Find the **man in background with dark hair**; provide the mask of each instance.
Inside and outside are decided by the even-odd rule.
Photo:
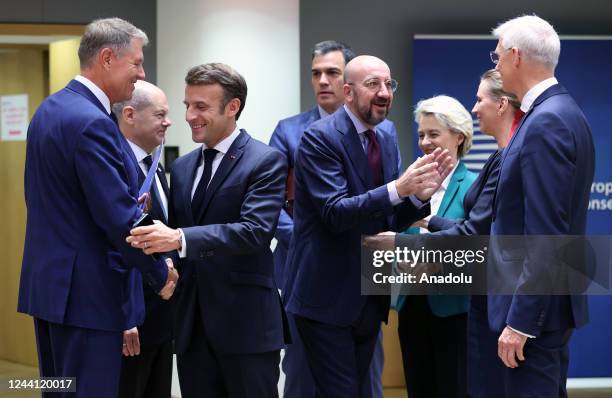
[[[293,232],[293,179],[294,155],[302,135],[310,124],[335,112],[344,102],[344,71],[346,64],[355,57],[355,53],[347,44],[332,40],[316,43],[311,52],[312,65],[311,70],[311,81],[317,105],[309,110],[280,121],[277,125],[270,140],[270,145],[284,153],[288,160],[289,169],[285,205],[281,212],[276,233],[277,245],[274,252],[275,276],[278,286],[284,290],[285,272],[285,263],[289,246]],[[299,398],[315,398],[315,388],[305,355],[303,344],[297,332],[291,314],[289,320],[292,333],[292,344],[286,347],[281,367],[286,375],[284,390],[285,396]],[[381,377],[384,363],[384,356],[381,331],[368,377],[364,382],[362,398],[382,398],[383,394]],[[384,120],[379,127],[396,136],[395,126],[389,120]]]
[[[284,312],[274,279],[273,261],[270,246],[284,197],[286,174],[286,161],[280,152],[252,138],[245,130],[238,128],[236,122],[245,106],[247,86],[243,77],[227,64],[211,63],[193,67],[187,72],[185,96],[186,119],[191,129],[193,141],[203,145],[176,160],[172,169],[170,201],[170,225],[178,229],[167,228],[163,223],[134,229],[129,242],[149,253],[179,250],[182,283],[178,286],[175,344],[181,393],[184,398],[199,397],[265,398],[278,396],[280,350],[286,342]]]
[[[161,299],[147,285],[143,289],[146,313],[144,323],[124,331],[124,339],[119,398],[168,398],[171,394],[173,345],[172,344],[172,303]],[[168,114],[167,98],[163,91],[153,84],[141,80],[136,83],[131,99],[114,104],[112,109],[118,121],[119,127],[127,142],[138,166],[139,185],[143,184],[153,162],[152,157],[156,148],[163,143],[167,129],[171,124]],[[169,189],[164,170],[160,162],[150,192],[152,205],[149,213],[152,218],[167,223]]]

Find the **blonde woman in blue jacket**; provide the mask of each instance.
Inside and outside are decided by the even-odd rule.
[[[399,312],[399,332],[407,389],[410,398],[450,398],[467,396],[466,348],[467,340],[467,312],[469,304],[469,296],[447,296],[441,295],[417,296],[406,296]],[[450,151],[455,168],[431,199],[431,214],[448,219],[465,219],[463,201],[465,194],[478,175],[469,171],[460,159],[470,150],[473,134],[473,123],[470,113],[454,98],[440,95],[419,102],[414,113],[418,125],[419,147],[426,154],[433,152],[437,146]],[[414,234],[430,232],[425,229],[414,227],[405,232]]]

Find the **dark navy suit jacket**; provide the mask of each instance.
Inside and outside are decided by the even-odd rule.
[[[183,228],[188,256],[180,261],[179,272],[181,276],[177,287],[175,343],[177,353],[185,353],[191,340],[196,310],[199,304],[204,332],[213,351],[224,354],[247,354],[273,351],[283,348],[285,340],[284,312],[273,276],[273,261],[270,245],[284,198],[286,174],[286,160],[280,152],[252,138],[243,129],[225,154],[208,187],[203,204],[194,220],[191,204],[191,193],[197,167],[201,161],[201,147],[176,160],[172,167],[169,212],[170,225]]]
[[[145,308],[145,318],[143,323],[138,326],[138,330],[140,345],[145,348],[157,345],[170,340],[172,336],[174,298],[167,300],[162,299],[153,289],[145,285],[143,288]],[[153,181],[150,194],[152,207],[149,213],[154,220],[159,220],[165,224],[169,224],[164,212],[163,205],[154,190],[157,190],[156,182]],[[167,199],[169,199],[169,189],[163,168],[160,163],[158,167],[158,176]],[[139,165],[136,163],[139,176],[139,184],[142,185],[146,177]],[[175,264],[177,264],[178,258],[175,253],[166,254],[172,257]],[[137,162],[136,158],[133,159]]]
[[[295,164],[295,153],[302,136],[310,124],[320,119],[320,113],[317,105],[314,108],[294,116],[279,121],[270,139],[270,145],[284,153],[287,158],[289,168],[293,168]],[[293,234],[293,220],[283,208],[279,217],[279,221],[275,237],[278,242],[274,252],[275,272],[275,277],[278,285],[283,291],[286,278],[285,271],[285,265],[291,238]],[[397,140],[397,133],[393,122],[386,119],[375,128],[388,132]],[[398,155],[398,169],[401,169],[401,160]]]
[[[295,152],[303,133],[309,125],[320,118],[318,107],[315,107],[307,111],[279,121],[270,139],[270,145],[283,153],[287,157],[288,168],[293,168],[294,164]],[[285,278],[284,273],[288,250],[293,231],[293,221],[291,217],[284,207],[281,211],[275,237],[277,240],[277,245],[274,251],[274,269],[276,282],[279,288],[283,289]]]
[[[454,220],[435,215],[431,217],[428,227],[429,231],[439,236],[456,236],[489,235],[491,226],[493,198],[498,178],[502,151],[498,150],[489,157],[479,174],[466,193],[463,201],[464,213],[467,218]]]
[[[400,172],[396,136],[389,131],[377,128],[377,137],[381,150],[385,186],[374,187],[368,166],[367,157],[355,128],[346,111],[341,107],[337,112],[310,125],[304,134],[296,152],[295,169],[294,237],[287,262],[288,272],[286,287],[284,294],[288,311],[313,320],[341,326],[350,325],[358,318],[366,301],[366,296],[361,295],[360,244],[362,235],[373,234],[388,230],[400,231],[429,213],[429,204],[417,208],[409,198],[394,208],[390,202],[386,184],[397,178]],[[382,309],[381,320],[387,319],[386,309]]]
[[[116,124],[105,111],[98,99],[82,84],[74,80],[63,89],[47,98],[36,111],[29,126],[25,172],[25,194],[28,213],[18,304],[18,311],[55,323],[101,330],[122,331],[143,322],[144,308],[141,283],[134,267],[139,269],[145,282],[157,291],[163,287],[167,278],[167,266],[163,260],[156,261],[126,243],[125,239],[141,212],[137,206],[138,178],[131,151],[125,151],[125,141]]]
[[[537,98],[523,120],[503,154],[493,210],[492,235],[585,235],[589,193],[593,178],[595,153],[590,128],[582,111],[564,88],[558,84],[549,88]],[[586,296],[516,295],[510,296],[488,296],[489,323],[492,329],[500,331],[507,325],[522,332],[537,336],[543,332],[579,327],[588,321]],[[535,263],[521,250],[489,250],[489,257],[509,270],[518,265],[523,269],[518,284],[528,284],[530,276],[542,271],[542,264]]]

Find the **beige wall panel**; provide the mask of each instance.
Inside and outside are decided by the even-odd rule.
[[[382,380],[384,387],[405,387],[405,382],[402,358],[398,334],[398,313],[394,311],[390,311],[389,316],[389,322],[387,325],[383,324],[384,344],[384,350],[385,360]]]
[[[16,312],[18,290],[24,239],[26,213],[23,188],[23,176],[25,160],[25,142],[0,142],[0,210],[3,220],[0,230],[0,253],[3,253],[2,270],[0,281],[0,358],[29,365],[36,365],[36,352],[32,318]],[[6,95],[27,93],[29,97],[29,105],[30,117],[43,99],[47,89],[45,83],[44,56],[42,50],[0,50],[0,95]]]
[[[49,91],[51,94],[56,92],[63,88],[72,78],[80,72],[78,53],[80,38],[52,42],[49,46]]]

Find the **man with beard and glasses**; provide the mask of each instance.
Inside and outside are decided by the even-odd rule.
[[[270,145],[284,153],[288,160],[289,170],[286,191],[286,201],[279,217],[279,222],[275,235],[277,242],[274,253],[275,275],[278,287],[284,290],[285,268],[288,250],[293,233],[294,166],[295,162],[294,155],[304,131],[312,123],[333,113],[341,107],[344,102],[344,71],[346,64],[355,57],[353,50],[344,43],[332,40],[316,43],[311,52],[311,82],[317,105],[309,110],[279,121],[270,140]],[[306,360],[304,346],[295,328],[293,318],[289,315],[288,319],[291,330],[292,343],[286,347],[282,362],[282,369],[285,374],[284,395],[293,398],[315,398],[315,386]],[[382,373],[384,363],[383,334],[381,330],[362,393],[361,398],[383,398]],[[397,133],[393,123],[386,119],[376,127],[387,131],[396,139]]]
[[[391,133],[377,127],[387,116],[397,84],[391,77],[389,68],[382,60],[371,56],[359,56],[348,63],[345,70],[343,91],[346,103],[331,116],[312,123],[304,134],[295,156],[294,238],[288,254],[285,299],[288,311],[293,313],[298,331],[305,345],[307,357],[318,394],[327,397],[356,397],[361,394],[362,382],[367,373],[382,320],[386,322],[389,306],[389,296],[362,296],[360,290],[360,237],[388,230],[399,231],[429,212],[428,200],[453,167],[447,151],[438,150],[416,161],[400,176],[397,141]]]

